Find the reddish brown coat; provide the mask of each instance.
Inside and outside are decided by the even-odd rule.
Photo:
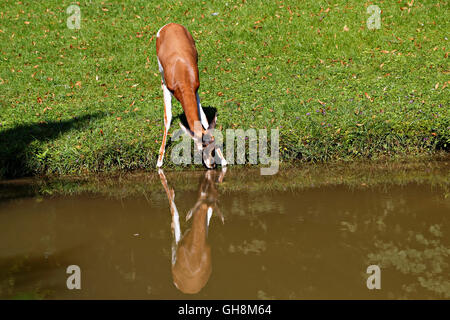
[[[163,68],[164,74],[164,80],[167,87],[181,104],[187,119],[190,130],[194,132],[194,125],[195,121],[200,121],[198,111],[196,94],[199,87],[198,56],[193,37],[184,26],[174,23],[170,23],[161,29],[156,40],[156,50],[159,61]]]

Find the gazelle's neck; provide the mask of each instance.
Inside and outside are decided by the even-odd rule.
[[[193,213],[191,229],[185,238],[182,245],[189,251],[193,254],[202,254],[204,249],[207,244],[207,233],[209,218],[210,214],[212,214],[212,208],[203,203],[199,206],[197,211]]]
[[[175,92],[175,96],[180,102],[185,113],[189,128],[193,132],[195,132],[195,124],[196,122],[200,123],[200,119],[198,111],[198,103],[197,99],[196,92],[189,90],[180,89]],[[202,129],[201,134],[205,131],[201,128]]]

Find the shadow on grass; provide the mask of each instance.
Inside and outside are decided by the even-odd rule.
[[[217,111],[217,109],[213,107],[208,106],[206,107],[203,106],[202,108],[204,111],[207,118],[209,124],[212,120]],[[174,121],[178,119],[179,119],[182,124],[187,128],[189,127],[188,124],[186,116],[184,112],[184,111],[180,113],[177,116],[173,117],[171,126],[174,125]]]
[[[33,142],[40,141],[49,141],[54,140],[66,132],[72,130],[82,130],[91,120],[104,116],[102,112],[92,114],[84,115],[80,117],[75,117],[70,120],[23,124],[0,132],[0,178],[15,178],[32,175],[39,166],[39,161],[45,162],[46,153],[41,151],[38,146],[32,146]]]

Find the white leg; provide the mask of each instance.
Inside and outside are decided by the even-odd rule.
[[[177,245],[181,238],[181,231],[178,211],[174,200],[175,194],[173,189],[169,189],[168,183],[166,178],[162,169],[159,169],[158,172],[163,186],[166,192],[169,201],[170,209],[172,217],[172,222],[171,226],[174,239],[172,243],[172,264],[175,264],[176,260],[176,255]]]
[[[226,167],[228,163],[227,162],[220,149],[216,149],[216,151],[221,161],[221,163],[222,167]]]
[[[198,110],[202,125],[206,131],[206,128],[207,130],[209,126],[206,115],[205,115],[204,111],[201,106],[200,99],[198,93],[198,91],[196,94]]]
[[[157,58],[158,65],[161,76],[162,77],[162,81],[164,81],[164,71],[162,66],[159,60],[159,58]]]
[[[175,242],[177,245],[181,238],[181,231],[179,219],[179,215],[174,201],[172,200],[170,204],[173,213],[172,216],[172,228]]]
[[[160,149],[157,165],[158,168],[162,166],[163,162],[164,152],[165,154],[165,148],[167,136],[170,126],[172,117],[172,113],[171,94],[166,86],[162,81],[162,87],[164,98],[164,128],[165,126],[164,133],[162,143]]]
[[[209,227],[210,220],[212,216],[213,212],[213,211],[212,207],[208,207],[207,214],[207,227]]]

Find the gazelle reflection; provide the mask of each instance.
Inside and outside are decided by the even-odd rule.
[[[198,293],[207,283],[211,274],[211,249],[207,240],[209,223],[213,212],[216,212],[221,219],[223,224],[224,219],[218,206],[218,193],[216,184],[222,182],[226,172],[226,168],[223,168],[221,172],[207,170],[200,183],[197,202],[191,210],[186,214],[186,221],[192,218],[191,227],[182,237],[178,211],[174,201],[175,195],[174,190],[169,188],[166,177],[161,169],[159,171],[160,179],[168,197],[172,219],[171,227],[173,236],[172,253],[172,269],[173,281],[175,285],[181,292],[191,294]]]

